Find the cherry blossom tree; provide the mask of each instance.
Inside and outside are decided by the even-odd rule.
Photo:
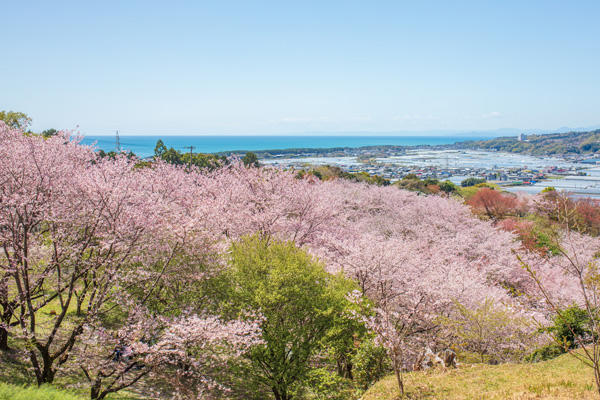
[[[271,240],[290,241],[321,259],[330,273],[341,272],[358,283],[360,290],[351,296],[356,300],[373,302],[373,314],[361,318],[387,350],[397,375],[399,388],[403,392],[402,370],[408,369],[421,347],[448,335],[439,317],[456,318],[462,308],[466,316],[488,301],[499,314],[509,309],[524,320],[536,318],[543,323],[549,311],[539,287],[545,287],[555,305],[576,302],[584,306],[595,291],[592,263],[595,245],[585,237],[574,240],[572,250],[554,258],[526,250],[514,232],[517,226],[500,228],[474,217],[468,206],[448,197],[421,196],[393,187],[382,187],[338,179],[322,181],[273,168],[248,168],[236,161],[214,171],[177,167],[158,160],[143,165],[128,157],[102,158],[65,133],[46,138],[27,136],[0,123],[0,292],[0,347],[6,347],[9,334],[27,353],[39,384],[52,381],[58,371],[75,366],[87,378],[94,399],[152,377],[173,377],[173,385],[197,394],[209,386],[219,385],[206,370],[216,369],[226,356],[236,356],[257,341],[253,322],[219,320],[219,292],[206,287],[227,268],[225,253],[234,240],[256,233],[267,245]],[[519,213],[531,206],[532,200],[517,197],[501,210],[489,208],[495,217],[515,208]],[[517,331],[514,346],[527,346]],[[536,205],[555,212],[555,205],[547,202]],[[108,317],[119,314],[119,323],[107,324]],[[521,263],[536,271],[533,279]]]
[[[47,278],[57,264],[47,263],[43,265],[40,261],[50,253],[51,249],[38,246],[51,232],[46,222],[53,218],[58,221],[63,219],[68,199],[75,197],[75,188],[67,182],[69,177],[80,172],[93,158],[93,153],[72,143],[66,137],[54,138],[44,141],[40,138],[25,136],[19,131],[10,129],[0,122],[0,241],[3,250],[2,267],[0,279],[0,305],[2,309],[2,327],[0,327],[0,344],[6,349],[7,330],[14,321],[15,313],[20,313],[16,318],[21,324],[24,331],[36,329],[35,313],[50,302],[58,298],[58,294],[64,290],[66,283],[62,280],[58,284],[58,290],[54,295],[44,296],[44,289]]]
[[[472,310],[490,297],[500,307],[513,307],[526,310],[526,298],[515,298],[515,293],[530,288],[527,276],[512,253],[519,245],[514,235],[497,229],[487,222],[473,218],[468,208],[453,200],[433,196],[421,197],[392,188],[376,188],[337,181],[322,189],[336,193],[337,198],[328,200],[339,209],[337,218],[338,234],[328,231],[326,244],[314,250],[327,260],[332,272],[340,270],[357,281],[361,289],[361,294],[375,303],[375,314],[363,320],[377,335],[378,340],[388,351],[395,370],[400,391],[405,390],[401,375],[403,370],[408,369],[423,345],[435,343],[442,335],[439,316],[455,314],[457,302]]]
[[[318,181],[309,179],[295,179],[288,172],[265,169],[248,171],[233,167],[209,178],[222,180],[221,187],[215,197],[222,198],[223,211],[232,206],[237,211],[221,214],[226,218],[220,225],[226,227],[227,235],[233,237],[257,230],[265,237],[274,236],[296,241],[324,259],[331,273],[341,271],[358,282],[364,295],[376,303],[376,314],[367,322],[388,349],[398,372],[409,366],[419,346],[436,339],[440,329],[438,316],[452,313],[457,300],[473,308],[490,298],[500,307],[524,307],[524,298],[514,299],[515,294],[531,289],[531,282],[513,254],[519,245],[514,234],[494,228],[490,223],[473,218],[469,208],[453,200],[433,196],[423,197],[391,187],[378,187],[339,180]]]
[[[330,230],[335,222],[337,211],[334,205],[327,201],[334,194],[326,194],[316,181],[297,179],[292,172],[269,168],[245,168],[242,163],[237,163],[205,176],[201,185],[205,191],[204,196],[213,206],[213,220],[215,224],[215,229],[219,229],[227,238],[234,239],[257,232],[264,238],[275,237],[284,240],[291,240],[300,246],[310,243],[315,243]]]
[[[559,249],[559,255],[546,254],[542,259],[533,259],[526,254],[519,254],[519,259],[534,283],[538,300],[546,306],[547,310],[559,318],[564,320],[564,313],[569,307],[574,305],[584,310],[590,325],[589,329],[591,333],[590,337],[582,337],[574,332],[575,327],[567,327],[573,334],[578,350],[566,348],[571,354],[593,369],[597,391],[600,393],[600,328],[598,312],[600,305],[600,271],[599,266],[600,238],[587,236],[570,230],[568,225],[570,220],[569,209],[564,207],[565,218],[558,217],[563,221],[563,228],[553,239],[555,243],[555,248]],[[554,337],[560,346],[564,346],[559,337]]]
[[[229,389],[210,377],[213,370],[224,367],[227,360],[233,357],[239,357],[251,347],[261,343],[258,320],[250,322],[230,321],[223,321],[213,316],[186,315],[176,318],[153,317],[149,315],[138,306],[134,306],[125,324],[118,330],[105,329],[101,324],[87,325],[75,354],[76,362],[90,384],[91,399],[102,399],[111,393],[133,386],[141,379],[149,375],[163,382],[162,386],[173,390],[170,394],[185,398],[198,397],[205,393],[225,392]]]
[[[156,319],[143,309],[161,293],[175,293],[183,282],[200,282],[213,272],[210,267],[218,268],[219,236],[209,229],[212,215],[201,194],[205,189],[198,182],[205,178],[199,171],[191,172],[159,162],[148,168],[137,168],[135,160],[122,156],[111,159],[99,159],[93,151],[64,134],[45,139],[27,135],[0,125],[0,242],[2,247],[0,296],[5,334],[11,333],[27,353],[38,383],[52,382],[56,374],[74,357],[90,381],[92,398],[99,398],[136,382],[150,369],[166,356],[187,355],[186,351],[165,340],[173,329],[182,335],[180,345],[189,344],[199,348],[205,343],[221,341],[242,330],[243,326],[203,316],[203,304],[197,304],[186,319],[172,320]],[[113,368],[97,362],[99,358],[79,355],[93,347],[82,346],[83,336],[92,333],[102,332],[105,353],[111,351],[109,338],[121,337],[128,332],[127,345],[146,367],[139,369],[140,363]],[[160,345],[144,346],[133,332],[147,330]],[[109,329],[101,323],[114,312],[124,313],[124,321]],[[250,341],[250,335],[243,333],[243,337]],[[137,308],[125,307],[135,303]],[[173,279],[175,270],[179,279]]]

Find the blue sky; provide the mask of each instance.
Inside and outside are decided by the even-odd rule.
[[[0,29],[4,56],[0,66],[0,108],[27,112],[34,120],[33,129],[78,127],[86,134],[108,134],[117,129],[126,134],[249,134],[264,133],[429,131],[433,130],[554,129],[562,126],[582,127],[600,124],[600,1],[272,1],[168,1],[37,2],[25,1],[3,2]]]

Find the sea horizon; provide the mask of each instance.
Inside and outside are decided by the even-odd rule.
[[[432,145],[445,145],[472,140],[485,140],[496,136],[474,135],[470,136],[457,134],[453,135],[362,135],[318,135],[313,135],[119,135],[119,142],[122,150],[131,151],[141,157],[146,157],[154,154],[154,149],[158,140],[162,140],[167,147],[172,147],[177,150],[186,151],[193,145],[193,152],[210,153],[215,153],[241,151],[259,151],[274,150],[336,148],[344,147],[353,148],[383,145],[408,146]],[[82,140],[82,144],[95,146],[98,150],[111,151],[116,149],[116,136],[100,135],[85,135]]]

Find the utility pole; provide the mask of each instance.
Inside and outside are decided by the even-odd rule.
[[[121,148],[119,135],[119,131],[117,129],[116,134],[115,151],[117,154],[121,152]]]
[[[188,146],[190,150],[190,156],[188,166],[188,168],[191,168],[192,160],[192,158],[194,146],[190,146],[192,145]]]

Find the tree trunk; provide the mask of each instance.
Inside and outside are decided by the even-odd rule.
[[[93,400],[97,400],[99,397],[101,382],[100,380],[96,380],[91,386],[90,391],[90,399]]]
[[[41,353],[42,363],[41,368],[36,359],[37,359],[33,351],[30,352],[32,360],[32,364],[34,365],[37,383],[39,387],[40,386],[46,383],[52,383],[56,372],[53,368],[54,360],[50,356],[48,349],[44,348],[38,349]]]
[[[2,297],[0,304],[0,351],[5,351],[9,350],[8,343],[8,330],[7,328],[9,325],[13,316],[13,312],[15,305],[13,302],[9,301],[8,294],[8,286],[7,281],[5,275],[0,281],[0,293]]]
[[[401,397],[404,397],[404,386],[402,378],[401,373],[398,369],[395,369],[395,372],[399,390],[400,390]]]
[[[9,350],[8,343],[8,331],[4,328],[0,327],[0,351],[7,351]]]
[[[42,377],[41,382],[42,383],[38,382],[39,385],[46,383],[52,383],[54,379],[55,373],[51,366],[46,367],[45,365],[41,379]]]
[[[404,386],[401,373],[401,368],[398,364],[398,363],[395,356],[393,362],[393,363],[395,375],[396,375],[397,382],[401,397],[404,397]]]
[[[106,397],[109,393],[109,391],[105,390],[101,390],[101,380],[97,379],[92,386],[90,392],[90,399],[93,400],[102,400],[106,398]]]
[[[596,388],[599,394],[600,394],[600,366],[597,361],[595,361],[593,366],[595,378]]]
[[[351,361],[349,361],[347,357],[340,357],[336,359],[337,369],[338,375],[344,378],[346,378],[351,380],[353,379],[352,368],[353,367]]]
[[[55,371],[54,371],[50,368],[44,368],[42,372],[38,377],[37,375],[37,382],[38,386],[40,386],[47,383],[52,383],[54,379]]]
[[[291,396],[284,392],[285,393],[280,393],[278,389],[277,388],[273,388],[272,390],[274,394],[275,399],[278,400],[291,400]]]
[[[81,298],[79,297],[76,298],[76,315],[78,316],[82,316],[82,306],[84,298],[83,299],[83,295]]]
[[[346,378],[347,378],[351,380],[355,379],[353,377],[352,369],[353,371],[353,366],[351,362],[347,362],[349,363],[346,363]]]
[[[99,378],[97,378],[92,385],[90,391],[90,399],[93,400],[101,400],[105,399],[109,392],[108,390],[101,390],[102,388],[102,380]]]

